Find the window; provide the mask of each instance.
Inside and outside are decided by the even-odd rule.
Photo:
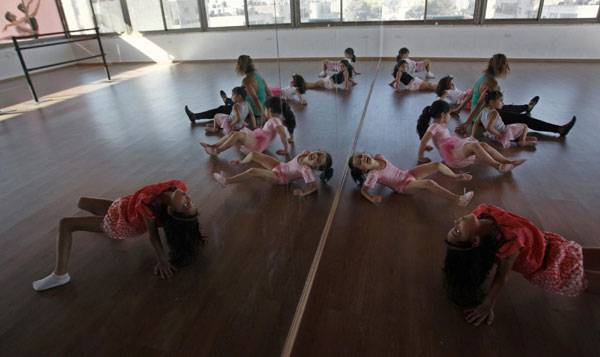
[[[205,4],[209,27],[221,27],[246,26],[244,0],[205,0]]]
[[[201,26],[197,0],[162,0],[166,23],[168,29],[197,28]]]
[[[143,31],[164,30],[164,25],[163,23],[161,9],[159,0],[127,0],[127,6],[133,30],[138,31]]]
[[[599,5],[599,0],[545,0],[543,5],[541,18],[546,19],[577,18],[596,18],[598,13]]]
[[[474,19],[475,0],[428,0],[427,5],[427,19]]]
[[[539,0],[488,0],[487,5],[485,19],[536,19],[539,8]]]
[[[340,0],[334,0],[330,1],[326,0],[300,0],[300,17],[302,23],[319,22],[340,22],[340,15],[341,7]]]
[[[110,33],[114,32],[119,33],[125,32],[126,29],[120,0],[91,0],[95,15],[96,15],[96,19],[100,32],[105,33]]]
[[[291,24],[291,15],[290,0],[247,0],[249,25],[278,24]]]
[[[88,0],[63,0],[62,5],[69,30],[77,30],[91,28],[95,27],[92,11]],[[77,35],[88,33],[94,33],[94,31],[78,32]]]
[[[360,22],[367,21],[383,21],[383,10],[382,3],[394,3],[398,1],[371,0],[343,0],[343,22],[352,22],[356,21]]]

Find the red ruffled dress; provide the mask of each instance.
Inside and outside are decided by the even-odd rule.
[[[555,233],[541,231],[533,223],[526,219],[494,206],[486,204],[481,204],[473,212],[477,217],[488,216],[492,217],[499,226],[506,243],[500,247],[496,255],[499,259],[507,258],[518,250],[519,254],[512,269],[520,273],[533,284],[562,295],[571,296],[576,296],[580,294],[587,288],[588,282],[584,273],[582,247],[574,241],[569,241]],[[500,235],[497,239],[503,239]]]
[[[183,181],[177,180],[172,180],[143,187],[133,194],[116,199],[111,205],[101,224],[102,231],[111,238],[116,239],[125,239],[140,236],[148,230],[144,221],[144,217],[151,220],[155,220],[156,218],[148,205],[155,199],[155,195],[158,195],[169,189],[180,189],[187,193],[187,186]]]

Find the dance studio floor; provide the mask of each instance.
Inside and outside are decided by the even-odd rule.
[[[482,356],[593,356],[600,352],[600,295],[565,298],[535,287],[513,272],[495,307],[496,319],[491,327],[468,326],[460,309],[445,298],[441,270],[445,253],[443,239],[454,218],[467,213],[481,203],[498,205],[528,218],[545,230],[557,232],[585,246],[600,246],[600,161],[598,88],[600,69],[599,64],[511,63],[512,73],[502,84],[506,103],[525,103],[536,94],[542,98],[531,115],[561,125],[577,114],[578,122],[566,139],[540,134],[537,149],[508,149],[503,152],[511,158],[528,158],[527,163],[504,176],[479,162],[468,169],[475,179],[465,184],[436,175],[432,178],[453,191],[475,190],[474,202],[465,209],[428,193],[405,197],[380,186],[383,202],[375,206],[362,197],[351,179],[345,176],[345,165],[355,143],[355,152],[381,153],[400,168],[409,169],[417,164],[416,118],[436,98],[432,92],[394,93],[387,85],[394,62],[358,61],[358,84],[349,91],[314,90],[305,95],[308,105],[293,104],[298,126],[291,157],[305,149],[325,150],[333,154],[335,177],[317,193],[301,199],[292,196],[292,187],[274,186],[258,181],[221,188],[210,176],[217,170],[231,175],[242,171],[226,163],[243,155],[233,148],[214,159],[205,154],[198,142],[218,140],[205,134],[202,126],[191,126],[182,109],[187,103],[194,112],[222,105],[218,92],[240,84],[233,64],[111,65],[114,83],[104,83],[103,67],[75,66],[33,76],[38,94],[53,99],[39,108],[26,102],[31,100],[24,79],[0,82],[0,108],[17,105],[17,116],[0,116],[0,198],[4,205],[0,217],[0,350],[2,355],[147,355],[276,356],[286,352],[299,356],[348,355],[460,356],[466,353]],[[113,198],[132,193],[141,186],[171,179],[184,179],[201,213],[201,221],[208,234],[208,242],[195,265],[180,269],[172,279],[162,280],[153,275],[155,256],[146,236],[118,242],[94,233],[75,233],[70,264],[71,284],[40,293],[33,290],[30,283],[47,275],[54,268],[57,222],[61,217],[85,214],[75,207],[79,195]],[[292,73],[302,74],[308,81],[315,80],[321,64],[314,62],[258,62],[257,68],[270,85],[287,84]],[[433,62],[435,75],[453,74],[457,87],[466,90],[476,81],[485,63]],[[266,153],[273,155],[281,145],[276,139]],[[427,155],[439,161],[437,151]]]

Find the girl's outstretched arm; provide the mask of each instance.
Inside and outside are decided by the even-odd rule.
[[[431,140],[432,136],[431,132],[426,132],[421,141],[418,152],[418,162],[421,163],[427,163],[432,161],[428,158],[424,157],[424,152],[426,151],[430,151],[432,148],[426,144]]]
[[[349,75],[348,71],[344,71],[344,75],[345,81],[344,80],[345,85],[344,89],[347,90],[348,90],[349,86]]]
[[[252,129],[255,129],[256,127],[256,119],[254,114],[252,110],[250,108],[249,113],[250,119],[252,127]]]
[[[472,93],[472,90],[469,94],[464,97],[462,101],[458,107],[451,111],[451,113],[459,113],[464,107],[468,103],[472,100],[473,91]]]
[[[304,105],[308,104],[307,103],[302,97],[302,95],[298,89],[295,90],[297,91],[295,91],[299,98],[300,103]]]
[[[498,118],[499,115],[498,112],[491,113],[491,117],[486,127],[486,130],[490,132],[496,136],[497,138],[501,138],[503,134],[496,129],[495,129],[493,125]],[[474,134],[476,126],[475,127],[474,125],[473,132]]]
[[[519,250],[508,257],[501,260],[499,264],[490,290],[481,304],[475,308],[463,311],[467,314],[466,318],[467,322],[471,323],[477,326],[485,322],[488,326],[493,322],[494,316],[493,308],[497,298],[508,278],[508,274],[512,269],[514,263],[519,254]]]
[[[287,155],[288,153],[288,143],[287,136],[283,127],[284,126],[278,126],[276,129],[280,137],[282,143],[284,147],[284,150],[277,150],[276,154],[281,155]]]
[[[296,196],[304,197],[318,190],[318,185],[316,181],[315,181],[311,183],[309,188],[307,190],[303,191],[302,190],[297,188],[293,190],[293,194]]]
[[[481,121],[481,117],[479,115],[473,125],[472,130],[470,135],[473,137],[474,137],[477,129]]]
[[[239,106],[235,105],[234,106],[233,108],[236,116],[236,118],[230,123],[231,127],[234,127],[242,120],[240,111]],[[251,113],[251,110],[250,111]]]
[[[380,203],[382,199],[380,195],[372,195],[369,191],[369,187],[363,185],[361,189],[361,194],[371,202],[374,203]]]
[[[147,219],[148,218],[144,217],[144,221],[148,230],[150,242],[155,252],[157,260],[157,263],[154,269],[155,275],[160,275],[162,279],[173,277],[173,272],[177,270],[170,265],[168,258],[164,251],[160,238],[157,225],[155,221]]]

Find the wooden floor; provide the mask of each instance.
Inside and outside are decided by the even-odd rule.
[[[236,149],[210,159],[197,143],[206,139],[203,127],[191,127],[182,109],[186,103],[195,111],[220,106],[219,89],[229,90],[240,82],[231,64],[184,64],[148,67],[137,76],[70,98],[55,96],[52,103],[41,109],[30,106],[28,111],[0,123],[0,197],[4,207],[0,216],[0,355],[224,355],[276,356],[281,354],[320,240],[327,239],[291,354],[300,356],[333,355],[457,356],[462,354],[515,356],[596,355],[600,349],[600,296],[561,297],[530,285],[514,272],[496,307],[496,320],[491,327],[472,327],[465,322],[460,310],[444,297],[441,269],[445,252],[443,238],[453,219],[483,202],[502,206],[585,246],[600,246],[600,188],[600,157],[597,84],[600,80],[599,64],[513,63],[509,79],[501,83],[507,103],[525,103],[536,94],[542,98],[532,115],[561,125],[577,114],[578,123],[566,139],[542,135],[537,150],[506,149],[506,156],[529,159],[526,164],[505,176],[479,163],[469,169],[474,181],[463,184],[436,175],[434,179],[454,191],[475,190],[474,203],[463,209],[427,193],[406,197],[382,188],[383,202],[375,206],[362,198],[350,178],[341,177],[356,137],[356,152],[382,153],[403,170],[415,167],[419,140],[414,129],[419,112],[436,98],[433,93],[394,93],[387,85],[393,63],[359,62],[358,85],[349,91],[311,91],[305,96],[309,106],[294,105],[298,126],[293,154],[306,149],[330,151],[334,159],[335,177],[316,194],[298,200],[290,187],[273,187],[261,181],[221,189],[211,178],[212,171],[241,172],[226,161],[243,156]],[[80,195],[114,198],[131,193],[143,185],[171,179],[183,179],[201,211],[201,221],[210,238],[198,262],[177,272],[171,280],[160,280],[153,275],[154,256],[147,237],[116,242],[94,233],[76,233],[70,262],[71,284],[41,293],[33,291],[30,283],[53,271],[57,220],[64,216],[84,214],[75,207]],[[49,95],[104,78],[102,67],[76,66],[34,76],[39,96]],[[300,73],[308,80],[316,79],[318,62],[258,63],[258,69],[270,85],[287,84],[292,73]],[[433,70],[438,76],[453,74],[458,88],[467,89],[479,76],[483,63],[435,62]],[[0,82],[0,108],[31,100],[24,80]],[[112,75],[135,72],[140,65],[112,65]],[[323,234],[329,215],[334,214],[328,234]],[[273,154],[280,146],[276,140],[267,152]],[[339,203],[333,200],[340,189]],[[429,157],[441,160],[436,152]]]

